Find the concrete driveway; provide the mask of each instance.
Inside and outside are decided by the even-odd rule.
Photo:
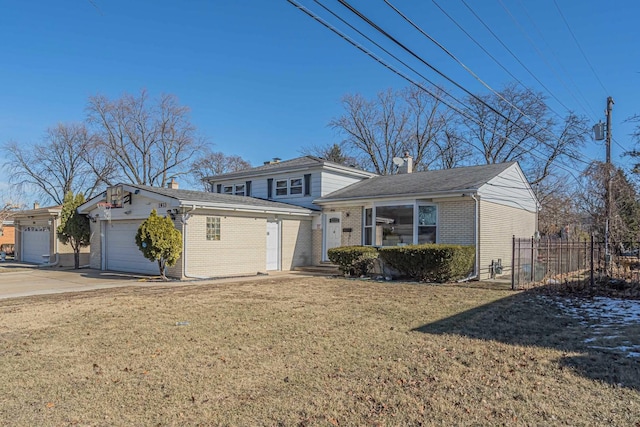
[[[237,281],[258,280],[287,276],[311,276],[316,275],[302,272],[270,272],[269,275],[249,276],[219,279],[212,279],[192,281],[167,282],[159,281],[158,277],[89,269],[69,270],[50,268],[40,268],[34,265],[8,261],[0,263],[0,299],[38,295],[85,291],[131,286],[165,286],[172,283],[180,285],[233,282]]]
[[[82,291],[135,285],[142,284],[145,276],[135,276],[124,273],[108,272],[90,269],[68,270],[49,268],[40,268],[29,264],[10,262],[2,262],[0,266],[0,299],[35,295]]]

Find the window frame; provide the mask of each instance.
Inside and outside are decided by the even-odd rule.
[[[433,227],[434,243],[438,243],[439,223],[439,207],[437,203],[428,202],[417,200],[397,200],[395,201],[375,202],[370,205],[363,206],[362,211],[362,244],[366,246],[383,247],[381,244],[376,244],[376,228],[377,208],[384,207],[405,207],[412,206],[413,217],[412,232],[412,242],[404,242],[399,244],[418,244],[420,237],[420,231],[421,227]],[[434,207],[435,224],[424,225],[420,225],[420,220],[419,215],[421,207],[428,207]],[[368,211],[372,212],[368,218]]]
[[[304,194],[304,181],[303,177],[291,177],[289,178],[275,179],[275,183],[274,188],[276,197],[301,196]]]
[[[217,216],[207,216],[205,222],[205,237],[207,241],[221,241],[221,218]]]

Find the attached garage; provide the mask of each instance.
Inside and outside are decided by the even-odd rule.
[[[80,213],[88,215],[91,221],[91,268],[146,274],[158,276],[160,272],[156,261],[152,262],[144,258],[135,242],[135,237],[140,224],[149,217],[151,211],[172,220],[173,224],[182,234],[182,253],[176,264],[167,268],[167,276],[182,279],[198,279],[253,274],[275,270],[289,270],[301,265],[307,265],[311,256],[311,222],[315,212],[309,209],[283,203],[243,196],[129,184],[120,184],[118,189],[110,188],[107,192],[88,201],[77,209]],[[114,198],[112,194],[118,194],[121,198]]]
[[[21,259],[23,262],[35,263],[49,262],[51,232],[49,227],[45,226],[31,226],[23,228],[22,232]]]
[[[158,263],[149,261],[145,258],[135,242],[135,238],[138,228],[141,224],[141,220],[133,220],[129,221],[121,221],[103,222],[104,228],[104,246],[105,256],[104,260],[105,264],[104,269],[109,270],[155,275],[159,274]]]

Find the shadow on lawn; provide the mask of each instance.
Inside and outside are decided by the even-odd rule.
[[[521,292],[495,302],[466,311],[451,317],[415,328],[414,331],[430,334],[454,334],[482,340],[491,340],[513,345],[544,347],[567,352],[582,353],[578,356],[564,356],[558,361],[561,366],[567,367],[588,378],[640,390],[640,361],[613,350],[603,350],[591,348],[584,340],[592,337],[593,328],[565,314],[547,300],[537,297],[539,290]]]

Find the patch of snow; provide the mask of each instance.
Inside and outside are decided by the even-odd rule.
[[[636,338],[622,336],[624,327],[640,324],[640,301],[632,300],[626,300],[604,297],[596,297],[592,299],[581,299],[540,297],[551,302],[565,314],[579,321],[581,325],[588,326],[593,336],[585,339],[584,343],[592,343],[598,341],[601,345],[603,340],[613,340],[619,338]],[[629,346],[589,346],[589,348],[623,353],[630,358],[640,358],[640,345],[624,340]]]

